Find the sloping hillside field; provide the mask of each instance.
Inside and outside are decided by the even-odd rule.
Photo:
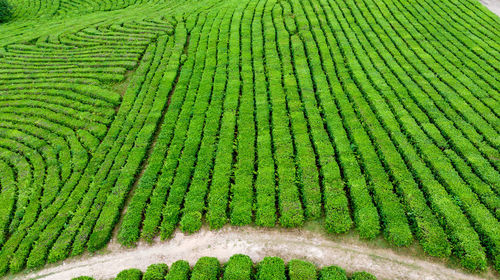
[[[300,227],[310,220],[320,224],[331,234],[354,232],[367,241],[382,235],[390,245],[401,247],[415,243],[430,256],[454,260],[469,271],[500,270],[500,18],[473,0],[69,0],[9,0],[10,15],[0,27],[0,275],[38,267],[84,253],[103,249],[112,238],[129,247],[141,240],[168,239],[176,229],[191,234],[205,224],[216,230],[227,224],[269,227]]]

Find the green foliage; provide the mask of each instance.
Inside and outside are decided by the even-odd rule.
[[[284,261],[280,258],[276,257],[266,257],[258,264],[257,271],[257,275],[256,280],[286,280],[285,269],[285,265]]]
[[[223,280],[249,280],[253,279],[253,264],[251,260],[248,256],[244,255],[233,255],[226,264],[223,275]]]
[[[220,270],[220,264],[217,258],[209,257],[201,257],[197,262],[193,268],[192,274],[190,279],[193,280],[214,280],[218,279]]]
[[[316,266],[313,264],[305,261],[299,260],[291,260],[288,264],[288,278],[291,280],[315,280],[317,279],[317,275]]]
[[[10,4],[9,4],[7,0],[0,0],[0,23],[3,23],[8,22],[12,15],[12,8]]]
[[[349,278],[347,278],[345,270],[339,267],[335,266],[326,266],[328,267],[323,267],[320,271],[320,280],[346,280]]]
[[[141,271],[138,269],[128,269],[120,272],[115,279],[116,280],[141,280],[143,275]]]
[[[0,22],[8,20],[0,34],[0,276],[38,267],[107,246],[120,219],[117,240],[126,246],[134,246],[139,239],[170,238],[177,228],[189,234],[199,230],[205,220],[210,228],[219,229],[228,223],[242,225],[299,227],[314,219],[330,234],[348,233],[354,226],[362,239],[375,239],[380,233],[393,246],[409,246],[415,239],[430,256],[446,258],[453,254],[467,270],[485,270],[490,263],[500,271],[500,159],[499,98],[498,19],[471,0],[455,5],[453,1],[327,0],[249,1],[184,1],[164,6],[151,1],[71,1],[71,6],[58,1],[34,0],[29,4],[6,8],[12,1],[0,0]],[[230,261],[221,276],[247,278],[254,272],[250,260],[242,256]],[[313,266],[294,260],[283,271],[293,278],[314,278]],[[267,259],[258,269],[260,277],[280,277],[283,268],[277,259]],[[171,278],[188,278],[190,267],[180,263]],[[216,269],[200,264],[194,277],[205,277]],[[319,277],[342,276],[342,270],[322,269]],[[150,267],[155,279],[166,273],[161,266]],[[127,202],[127,212],[120,217]]]
[[[356,272],[351,275],[349,279],[352,280],[376,280],[377,278],[373,275],[369,273],[363,271],[361,272]]]
[[[197,231],[201,228],[202,224],[202,214],[199,212],[189,212],[191,213],[184,214],[182,219],[179,224],[182,231],[188,233],[193,233]]]
[[[219,261],[215,258],[209,257],[203,257],[198,260],[195,266],[191,269],[188,262],[180,260],[173,263],[167,274],[168,266],[165,264],[154,264],[149,266],[142,277],[140,270],[134,269],[121,270],[116,279],[124,279],[131,280],[135,279],[152,280],[158,279],[173,280],[184,280],[191,279],[208,280],[213,279],[236,280],[234,279],[243,280],[261,279],[270,280],[276,279],[305,280],[348,280],[345,271],[341,268],[334,266],[325,267],[318,271],[315,265],[309,262],[295,259],[290,261],[286,266],[282,259],[278,257],[265,257],[255,268],[250,257],[240,254],[236,254],[229,258],[222,271],[221,270]],[[374,276],[365,272],[356,272],[349,279],[368,279],[377,280]],[[84,280],[93,278],[83,276],[75,279]]]
[[[149,266],[143,276],[142,280],[164,280],[164,279],[167,274],[168,270],[168,266],[165,264],[160,263],[158,264],[153,264]]]
[[[171,266],[170,270],[165,278],[165,280],[185,280],[189,279],[190,271],[190,267],[188,262],[186,261],[179,260],[179,261],[174,262]]]

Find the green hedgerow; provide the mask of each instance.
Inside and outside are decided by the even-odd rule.
[[[143,280],[163,280],[165,277],[168,271],[168,265],[161,263],[157,264],[153,264],[149,266],[143,276]]]
[[[180,223],[180,229],[184,232],[189,233],[193,233],[197,231],[201,228],[202,224],[201,219],[201,213],[197,211],[193,212],[190,212],[184,215]]]
[[[373,275],[367,272],[361,271],[362,272],[357,272],[353,273],[349,279],[352,280],[377,280],[377,278]]]
[[[142,278],[142,271],[138,270],[140,269],[135,269],[134,268],[130,269],[124,270],[119,273],[115,279],[116,280],[141,280]]]
[[[12,9],[10,5],[7,1],[8,0],[0,0],[0,23],[2,23],[7,22],[10,18],[12,14]]]

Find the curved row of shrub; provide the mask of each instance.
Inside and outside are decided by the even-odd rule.
[[[10,4],[11,13],[11,17],[17,20],[26,20],[33,19],[38,17],[45,18],[61,16],[66,17],[76,14],[82,14],[101,11],[109,11],[126,8],[132,5],[137,5],[148,1],[145,0],[125,0],[121,1],[111,0],[65,0],[55,1],[35,0],[31,1],[25,0],[19,0],[21,1],[16,1]],[[159,3],[159,0],[154,1]]]
[[[114,204],[126,199],[128,188],[121,192],[111,190],[122,168],[137,171],[147,149],[157,122],[161,116],[169,95],[167,85],[175,82],[178,66],[170,62],[180,62],[186,36],[179,35],[167,45],[167,35],[156,39],[159,34],[169,32],[172,28],[166,23],[146,23],[136,22],[137,32],[123,31],[112,31],[106,28],[88,29],[69,35],[61,36],[57,42],[40,39],[34,44],[17,44],[9,46],[0,59],[0,64],[6,66],[4,74],[0,74],[0,91],[1,145],[7,148],[0,159],[11,158],[3,165],[8,167],[0,195],[2,207],[0,257],[3,261],[0,269],[3,275],[8,271],[16,272],[25,267],[39,267],[47,261],[53,262],[84,251],[99,216],[110,215],[119,216],[121,206],[109,206],[101,213],[109,193],[113,191],[115,195]],[[142,56],[143,62],[129,89],[123,97],[101,81],[107,82],[110,74],[113,81],[121,81],[125,79],[126,69],[134,69]],[[156,50],[162,50],[156,57],[158,65],[163,55],[167,59],[176,45],[177,53],[158,70],[156,79],[143,77],[150,70],[150,64]],[[114,223],[106,222],[106,228],[98,227],[104,236],[97,241],[104,245],[116,222],[116,217]],[[135,144],[135,162],[125,156]],[[17,180],[15,187],[9,187],[9,171]],[[123,173],[130,187],[134,178],[131,173]],[[141,26],[157,26],[156,31],[140,30]],[[163,76],[167,76],[162,89],[156,90]],[[155,99],[154,92],[162,92],[163,102],[159,94]],[[119,186],[128,184],[118,180]],[[163,74],[170,71],[170,75]]]
[[[226,224],[299,227],[311,220],[321,223],[329,233],[346,233],[354,227],[362,238],[373,239],[381,233],[394,246],[409,246],[415,238],[429,255],[440,257],[456,256],[465,268],[482,271],[490,260],[498,270],[500,266],[500,159],[498,23],[494,16],[467,1],[465,6],[456,0],[411,2],[399,1],[264,0],[198,1],[60,1],[65,10],[95,7],[109,12],[47,20],[36,33],[18,21],[6,25],[0,49],[0,165],[3,169],[0,178],[0,272],[17,271],[25,267],[33,268],[71,256],[103,248],[112,237],[118,223],[117,240],[130,247],[141,238],[149,241],[159,234],[168,239],[179,225],[182,232],[194,233],[205,223],[214,230]],[[27,10],[40,11],[60,8],[52,2],[24,1]]]
[[[174,262],[169,269],[168,265],[160,263],[150,265],[144,273],[138,269],[127,269],[122,271],[116,276],[116,280],[196,280],[214,280],[218,279],[231,280],[248,280],[252,279],[265,280],[311,280],[315,279],[322,280],[376,280],[377,278],[373,275],[364,271],[348,273],[343,269],[337,266],[326,266],[318,269],[315,264],[305,261],[296,259],[289,261],[286,265],[282,258],[276,257],[266,257],[255,266],[249,256],[238,254],[230,257],[227,263],[221,265],[217,259],[212,257],[203,257],[198,260],[195,265],[191,268],[188,262],[182,260]],[[92,277],[84,276],[73,278],[73,280],[89,280],[93,279]]]
[[[160,213],[170,221],[163,229],[163,238],[170,236],[180,219],[181,231],[191,233],[202,227],[204,214],[210,228],[221,228],[228,220],[235,225],[256,224],[262,226],[301,226],[305,220],[324,216],[326,230],[336,233],[347,232],[354,223],[362,238],[373,238],[382,231],[389,242],[398,246],[408,246],[417,238],[426,252],[434,256],[448,257],[453,251],[469,269],[485,269],[487,255],[496,263],[498,236],[498,163],[488,155],[496,155],[498,128],[494,89],[499,85],[494,72],[494,58],[466,50],[466,60],[459,64],[454,53],[463,41],[417,40],[419,35],[430,31],[430,27],[417,25],[407,18],[416,14],[405,11],[420,7],[420,3],[404,8],[398,3],[364,1],[360,2],[290,1],[249,1],[240,3],[226,13],[227,21],[219,31],[220,42],[207,51],[209,58],[199,53],[187,55],[200,64],[199,76],[189,76],[190,90],[199,92],[205,68],[221,64],[211,77],[225,94],[221,112],[215,114],[220,121],[220,129],[212,126],[212,117],[207,113],[203,121],[193,114],[180,118],[172,140],[165,142],[163,166],[159,178],[147,183],[156,186],[148,208],[154,206],[155,212],[147,212],[141,235],[151,240],[160,222]],[[135,216],[133,236],[119,235],[127,246],[137,241],[140,228],[138,211]],[[188,136],[191,130],[202,138],[192,146]],[[188,110],[196,105],[191,97],[182,106]],[[430,32],[426,38],[438,39],[442,34]],[[491,39],[494,34],[490,31],[479,31]],[[448,29],[446,36],[457,36],[456,31]]]

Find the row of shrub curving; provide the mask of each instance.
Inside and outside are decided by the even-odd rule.
[[[337,266],[326,266],[318,269],[314,264],[306,261],[295,259],[285,263],[280,257],[266,257],[255,266],[249,256],[239,254],[231,256],[226,264],[221,264],[216,258],[210,257],[201,257],[192,268],[187,261],[180,260],[173,263],[170,268],[165,264],[160,263],[150,265],[144,273],[138,269],[127,269],[122,271],[116,276],[115,280],[215,280],[220,279],[227,280],[312,280],[316,279],[321,280],[376,280],[377,278],[372,274],[362,271],[347,274],[344,269]],[[87,276],[80,276],[72,280],[91,280],[94,278]]]

